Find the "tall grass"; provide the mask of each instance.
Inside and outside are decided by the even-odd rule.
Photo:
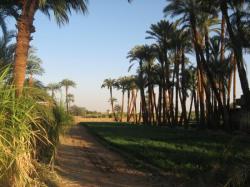
[[[0,186],[8,187],[9,186],[15,187],[30,186],[38,186],[45,185],[39,179],[37,172],[38,161],[41,162],[45,162],[52,159],[55,151],[55,146],[58,141],[60,128],[64,121],[60,115],[62,113],[58,108],[50,97],[46,93],[44,90],[25,88],[22,95],[16,98],[15,90],[13,86],[8,84],[5,79],[9,72],[8,69],[0,72]]]

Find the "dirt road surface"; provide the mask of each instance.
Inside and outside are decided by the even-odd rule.
[[[56,161],[57,165],[56,167],[58,175],[62,178],[61,187],[163,187],[168,186],[163,182],[158,180],[158,177],[153,177],[151,173],[139,171],[127,165],[121,156],[113,152],[106,148],[102,145],[91,135],[87,131],[86,127],[79,125],[75,125],[65,136],[61,137],[61,144],[58,149],[57,157]]]

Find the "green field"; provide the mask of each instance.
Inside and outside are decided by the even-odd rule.
[[[246,135],[238,134],[231,135],[220,132],[201,131],[193,130],[172,129],[165,127],[139,126],[126,124],[110,123],[82,123],[82,125],[86,125],[91,133],[95,135],[101,140],[117,150],[126,157],[129,162],[136,163],[137,166],[145,169],[147,164],[159,168],[160,170],[170,174],[173,177],[180,183],[185,185],[212,186],[223,186],[227,183],[233,186],[249,186],[250,152],[250,139]],[[146,164],[138,164],[137,160],[141,161]]]

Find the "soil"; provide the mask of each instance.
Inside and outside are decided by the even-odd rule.
[[[59,176],[63,180],[59,183],[61,187],[162,187],[169,186],[163,178],[156,176],[149,172],[141,171],[135,169],[127,164],[121,156],[117,154],[108,149],[98,142],[93,136],[89,134],[84,126],[80,125],[74,125],[71,129],[67,134],[60,138],[61,143],[58,150],[56,161],[56,170]]]

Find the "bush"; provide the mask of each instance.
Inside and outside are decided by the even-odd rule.
[[[16,91],[13,86],[6,83],[5,78],[9,74],[8,69],[0,73],[0,186],[6,186],[4,187],[12,186],[16,187],[25,186],[40,186],[44,184],[37,174],[37,166],[41,165],[36,161],[45,162],[53,160],[53,157],[59,137],[59,133],[62,128],[71,121],[70,116],[66,114],[61,105],[57,106],[44,90],[32,88],[25,88],[22,95],[16,98]]]

